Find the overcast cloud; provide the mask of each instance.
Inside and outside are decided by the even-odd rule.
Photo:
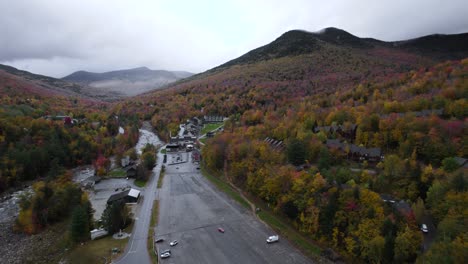
[[[434,33],[457,33],[468,32],[468,5],[465,0],[353,0],[333,0],[323,1],[301,0],[233,0],[228,1],[212,0],[183,1],[133,0],[79,0],[75,1],[51,0],[0,0],[0,63],[37,73],[58,77],[62,77],[78,70],[83,70],[99,72],[144,66],[154,69],[179,70],[201,72],[235,58],[255,48],[270,42],[288,30],[299,29],[314,31],[331,26],[340,28],[360,37],[371,37],[388,41],[406,39]]]

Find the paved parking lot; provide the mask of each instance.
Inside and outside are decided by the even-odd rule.
[[[156,236],[166,240],[157,244],[158,250],[171,249],[172,254],[170,258],[162,260],[162,263],[280,263],[312,263],[285,240],[272,244],[266,244],[266,238],[274,233],[271,229],[262,223],[249,211],[222,193],[216,190],[200,173],[195,167],[199,166],[190,162],[190,155],[186,155],[189,162],[167,166],[163,186],[159,193],[160,204],[159,223],[156,229]],[[173,247],[168,246],[171,240],[178,240],[179,244]],[[168,154],[168,161],[172,161],[174,154]],[[225,233],[218,232],[219,227],[224,229]],[[189,153],[181,153],[185,155]]]
[[[94,219],[96,220],[100,219],[106,207],[107,201],[110,196],[116,193],[121,192],[130,188],[141,189],[133,184],[134,179],[119,178],[113,178],[109,179],[104,179],[94,185],[94,187],[90,189],[87,189],[88,197],[91,203],[94,210]],[[85,167],[74,169],[74,182],[80,182],[94,175],[94,169],[90,166],[85,166]]]

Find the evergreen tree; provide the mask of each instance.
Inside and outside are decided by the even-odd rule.
[[[85,241],[89,239],[89,221],[87,213],[85,209],[81,206],[77,206],[73,211],[72,215],[71,226],[71,237],[74,242],[81,242]]]
[[[106,230],[111,234],[112,234],[124,228],[129,222],[130,215],[128,210],[125,205],[124,201],[117,201],[109,205],[108,204],[102,216],[102,221]]]
[[[296,139],[292,139],[289,143],[287,149],[288,160],[294,165],[300,165],[304,163],[306,155],[306,148],[304,143],[300,140]]]

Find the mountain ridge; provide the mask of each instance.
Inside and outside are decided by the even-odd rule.
[[[61,79],[63,80],[97,88],[120,93],[126,96],[136,95],[160,88],[175,81],[192,76],[193,74],[188,72],[180,71],[152,70],[144,66],[140,67],[99,73],[84,71],[78,71],[66,76]]]
[[[251,63],[260,60],[265,60],[314,52],[320,50],[321,46],[320,41],[339,46],[344,46],[352,48],[369,49],[381,47],[406,51],[415,52],[424,56],[430,56],[441,57],[441,59],[455,59],[468,56],[468,33],[452,34],[433,34],[405,40],[393,41],[384,41],[372,38],[360,38],[344,30],[333,27],[329,27],[316,32],[311,32],[298,29],[287,31],[270,43],[252,50],[239,57],[213,68],[214,69],[228,67],[233,65]],[[452,56],[444,57],[439,53],[456,52],[456,56]]]

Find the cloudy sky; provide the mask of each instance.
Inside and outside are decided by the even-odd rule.
[[[468,32],[468,5],[465,0],[320,0],[186,0],[13,0],[0,0],[0,64],[6,64],[29,71],[56,77],[62,77],[78,70],[100,72],[144,66],[154,69],[181,70],[199,72],[209,69],[272,41],[287,30],[296,29],[315,31],[331,26],[340,28],[360,37],[371,37],[383,40],[401,40],[436,33],[455,33]]]

